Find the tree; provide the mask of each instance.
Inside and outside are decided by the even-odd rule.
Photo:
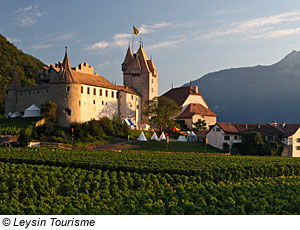
[[[160,131],[162,131],[163,127],[167,127],[173,124],[172,123],[171,117],[175,116],[179,109],[178,105],[172,100],[168,98],[164,97],[156,97],[151,100],[147,100],[145,103],[145,110],[144,114],[151,117],[150,122],[152,125],[156,125],[160,127]]]
[[[46,122],[50,123],[54,123],[56,122],[56,118],[57,104],[50,100],[48,100],[45,104],[41,105],[41,113],[42,117],[46,120]]]
[[[198,121],[194,123],[193,123],[195,130],[206,130],[207,129],[207,125],[205,120],[198,119]]]

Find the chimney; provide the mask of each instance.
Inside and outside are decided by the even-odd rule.
[[[200,87],[196,86],[195,87],[195,92],[198,93],[198,88]]]
[[[261,128],[261,124],[259,122],[257,125],[257,128]]]
[[[282,123],[282,128],[285,128],[286,126],[286,122],[284,120]]]
[[[246,124],[245,128],[247,131],[248,127],[248,124]]]

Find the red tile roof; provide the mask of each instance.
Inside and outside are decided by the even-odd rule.
[[[175,102],[178,106],[182,106],[184,102],[185,102],[189,95],[198,95],[202,97],[202,95],[201,94],[196,92],[196,90],[192,87],[190,86],[186,86],[188,87],[183,87],[173,88],[161,96],[174,100]]]
[[[176,119],[191,118],[196,114],[199,114],[203,116],[217,116],[217,114],[213,112],[212,112],[210,108],[205,108],[203,105],[195,103],[192,103],[187,106],[187,107],[180,115],[176,117]]]

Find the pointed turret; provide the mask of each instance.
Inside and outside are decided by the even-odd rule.
[[[137,52],[141,67],[141,73],[150,73],[150,72],[147,61],[149,60],[145,52],[143,46],[142,48],[142,44]]]
[[[11,80],[8,85],[7,90],[12,91],[16,91],[20,89],[21,89],[21,84],[19,79],[18,78],[16,69],[15,68],[14,73]]]
[[[62,65],[62,74],[60,78],[61,79],[55,79],[54,83],[64,83],[68,84],[77,83],[79,82],[76,77],[74,72],[72,71],[71,67],[67,53],[67,48],[66,46],[65,56]]]
[[[122,71],[126,71],[126,70],[132,61],[133,59],[132,53],[130,48],[129,46],[123,63],[122,64]]]

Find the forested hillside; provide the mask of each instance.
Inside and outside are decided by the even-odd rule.
[[[0,34],[0,116],[4,115],[5,103],[4,104],[5,96],[5,91],[13,73],[16,68],[17,73],[22,85],[23,86],[36,84],[37,77],[41,73],[42,67],[46,65],[36,58],[30,55],[26,54],[14,46],[14,44],[10,43],[4,36]]]

